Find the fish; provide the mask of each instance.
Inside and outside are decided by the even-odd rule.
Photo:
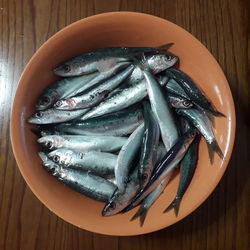
[[[212,104],[195,84],[192,80],[191,78],[181,71],[177,69],[172,67],[173,68],[170,68],[165,71],[168,76],[173,79],[180,84],[180,85],[184,90],[186,93],[195,104],[203,110],[205,110],[209,112],[215,116],[221,117],[225,117],[225,115],[215,109],[212,105]]]
[[[110,153],[94,151],[90,151],[82,150],[75,151],[68,149],[64,148],[60,148],[53,151],[48,154],[48,157],[56,163],[61,165],[65,167],[69,167],[80,170],[84,171],[88,171],[96,175],[103,176],[114,176],[114,168],[116,164],[117,160],[117,155]]]
[[[101,76],[98,72],[78,77],[67,78],[61,79],[53,83],[46,88],[40,96],[36,105],[36,110],[41,111],[52,107],[54,103],[61,99],[66,98],[72,95],[76,95],[78,93],[78,89],[83,86],[87,85],[87,83],[96,78]]]
[[[85,74],[95,71],[104,71],[113,66],[118,62],[123,61],[127,61],[137,55],[143,53],[157,54],[159,53],[166,52],[174,43],[169,43],[155,48],[145,47],[113,47],[103,48],[88,52],[70,59],[58,65],[53,71],[57,75],[65,77],[78,75]]]
[[[171,148],[174,144],[178,138],[178,133],[172,114],[172,112],[167,102],[163,92],[157,81],[149,70],[149,68],[147,64],[147,62],[143,61],[140,65],[140,66],[144,70],[142,70],[146,83],[147,92],[148,94],[152,109],[153,112],[158,122],[160,129],[163,142],[167,150]]]
[[[149,68],[154,75],[158,74],[158,73],[163,71],[170,67],[171,67],[178,61],[178,57],[174,55],[152,55],[150,56],[145,56],[145,59]],[[135,62],[137,62],[134,70],[128,79],[128,81],[127,82],[132,85],[136,85],[139,82],[144,78],[141,67],[139,66],[136,58],[135,57]]]
[[[177,114],[181,115],[183,117],[189,121],[190,121],[193,126],[199,131],[206,141],[208,148],[209,156],[211,164],[213,164],[214,158],[214,152],[216,152],[221,159],[224,159],[224,155],[217,142],[212,129],[212,125],[211,122],[204,111],[192,108],[193,109],[176,109]]]
[[[193,103],[191,101],[180,96],[168,95],[168,99],[170,103],[173,108],[179,108],[188,109],[193,107]]]
[[[54,108],[51,108],[43,111],[39,111],[32,115],[27,121],[32,124],[45,124],[60,123],[72,120],[88,112],[89,109],[75,110],[72,111],[58,110]]]
[[[186,153],[181,162],[180,169],[180,176],[178,188],[176,195],[174,199],[170,204],[164,211],[164,213],[174,208],[175,214],[177,218],[179,210],[181,200],[191,181],[195,171],[197,163],[198,155],[198,147],[199,137],[197,136],[192,143]]]
[[[165,179],[163,179],[157,187],[143,199],[141,204],[139,208],[132,218],[131,217],[131,222],[139,217],[140,217],[140,226],[142,227],[144,225],[145,219],[150,208],[156,201],[159,197],[164,191],[164,190],[168,184],[172,176],[173,175],[168,175]],[[172,172],[170,173],[172,174]]]
[[[169,175],[179,163],[181,161],[190,145],[194,139],[197,134],[197,133],[196,129],[191,129],[182,136],[178,138],[177,142],[172,146],[170,150],[168,150],[166,154],[163,158],[156,166],[150,179],[150,180],[146,186],[138,191],[135,196],[131,199],[129,206],[126,209],[126,211],[129,211],[135,204],[139,204],[137,202],[139,198],[144,194],[142,193],[148,192],[148,193],[155,189],[159,183]]]
[[[75,150],[79,150],[84,151],[82,150],[91,151],[115,152],[118,150],[124,145],[128,138],[124,137],[120,137],[100,135],[92,136],[67,135],[51,135],[49,136],[42,137],[37,140],[39,144],[41,144],[46,147],[50,149],[54,149],[65,148]]]
[[[102,216],[111,216],[117,214],[130,204],[131,201],[137,192],[139,188],[138,174],[138,170],[136,167],[130,177],[125,189],[124,192],[120,192],[118,188],[116,190],[113,194],[108,203],[106,203],[102,211]]]
[[[71,110],[89,108],[94,106],[102,101],[107,95],[110,92],[121,84],[129,75],[133,71],[134,67],[134,65],[130,65],[129,67],[108,79],[96,87],[80,95],[66,99],[57,101],[54,105],[55,109],[67,110]]]
[[[144,120],[143,116],[142,109],[138,107],[132,107],[113,113],[105,115],[104,116],[81,121],[81,118],[77,119],[74,123],[64,123],[56,125],[54,129],[64,133],[80,135],[102,135],[102,134],[114,136],[124,136],[132,133]]]
[[[68,168],[64,168],[50,160],[45,153],[39,151],[39,155],[43,163],[44,168],[58,180],[70,188],[80,193],[85,195],[90,198],[102,202],[108,202],[112,196],[116,189],[116,186],[112,183],[101,177],[92,174],[88,172],[79,171],[75,169]]]
[[[115,177],[117,185],[118,188],[121,193],[124,192],[128,178],[129,173],[132,166],[132,164],[133,160],[138,152],[139,149],[142,142],[142,139],[144,131],[144,121],[129,137],[125,144],[122,147],[118,155],[118,158],[115,167]]]
[[[94,107],[81,117],[81,120],[85,120],[104,115],[118,111],[119,111],[133,105],[134,104],[139,102],[144,99],[147,95],[147,92],[144,79],[140,82],[136,85],[126,88],[119,93],[109,98],[104,100],[98,105]]]
[[[152,113],[151,107],[149,103],[145,101],[143,104],[144,110],[144,117],[145,121],[144,132],[141,146],[141,150],[139,166],[139,172],[138,176],[140,184],[140,187],[143,188],[148,182],[150,178],[154,168],[157,158],[157,152],[160,134],[160,130],[159,127],[158,122],[155,117],[153,111]]]

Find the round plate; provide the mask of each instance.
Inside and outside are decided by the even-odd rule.
[[[115,12],[92,16],[71,24],[57,33],[41,46],[31,59],[24,71],[19,82],[12,109],[10,127],[12,144],[15,157],[20,170],[28,185],[36,196],[54,213],[65,220],[81,228],[94,232],[111,235],[133,235],[149,233],[166,227],[182,219],[196,209],[212,192],[221,178],[227,166],[233,146],[235,131],[235,114],[232,96],[226,79],[220,67],[214,58],[204,46],[188,32],[176,25],[161,18],[145,14],[129,12]],[[58,63],[77,55],[97,48],[113,46],[158,46],[170,42],[175,42],[170,51],[179,56],[180,60],[180,69],[190,75],[219,111],[225,114],[227,118],[215,118],[214,134],[225,156],[225,160],[221,160],[216,154],[214,164],[210,165],[207,149],[205,142],[201,141],[199,149],[199,158],[196,172],[190,185],[182,200],[178,217],[176,218],[173,211],[162,213],[175,196],[178,183],[178,175],[174,178],[166,188],[164,193],[151,208],[146,219],[144,226],[140,227],[138,220],[131,222],[130,219],[135,212],[137,208],[123,215],[118,215],[110,217],[102,217],[101,212],[104,204],[92,200],[64,186],[51,176],[42,168],[40,159],[37,154],[39,147],[36,142],[37,137],[30,131],[31,125],[26,123],[27,118],[33,113],[36,101],[41,92],[57,78],[53,75],[52,70]]]

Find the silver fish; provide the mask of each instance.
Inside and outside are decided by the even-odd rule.
[[[128,175],[130,170],[132,166],[132,162],[136,155],[139,149],[142,142],[142,138],[144,130],[144,123],[143,123],[130,135],[127,141],[123,146],[120,151],[118,157],[115,167],[115,175],[117,186],[120,192],[124,192],[127,180],[128,180]]]
[[[88,52],[70,59],[61,64],[55,69],[54,68],[54,73],[61,76],[73,76],[99,70],[102,71],[113,66],[117,61],[121,61],[128,60],[136,55],[144,53],[156,54],[166,52],[174,43],[169,43],[158,47],[113,47],[103,48]]]
[[[53,151],[48,154],[48,157],[54,161],[55,162],[66,167],[70,167],[76,169],[85,171],[89,171],[94,174],[101,176],[109,176],[114,175],[114,168],[116,164],[117,160],[117,155],[112,154],[110,153],[94,151],[78,151],[76,152],[72,150],[63,148],[61,148]]]
[[[61,182],[70,188],[95,200],[103,202],[108,202],[113,194],[116,188],[114,184],[108,181],[101,177],[92,174],[88,172],[79,171],[74,169],[64,168],[55,163],[49,159],[43,152],[39,152],[40,157],[43,162],[44,168]]]
[[[28,122],[34,124],[43,124],[60,123],[72,120],[88,112],[89,109],[76,110],[70,111],[58,110],[54,108],[53,108],[42,111],[39,111],[33,115],[28,119]]]
[[[52,135],[50,136],[40,137],[37,142],[51,149],[66,148],[74,150],[79,150],[84,151],[82,150],[91,151],[95,151],[114,152],[120,149],[124,144],[127,140],[127,138],[126,137],[104,136],[98,135],[100,136],[88,136],[68,135]]]
[[[82,109],[92,107],[101,102],[108,93],[120,85],[128,76],[133,70],[134,69],[134,65],[130,65],[129,67],[108,79],[96,87],[87,92],[82,95],[76,96],[68,99],[62,100],[57,101],[54,106],[57,109],[67,110]]]
[[[57,125],[53,128],[63,133],[82,135],[103,135],[101,134],[116,136],[122,136],[130,134],[143,122],[143,117],[142,110],[136,107],[127,109],[114,113],[109,114],[104,116],[91,119],[82,122],[80,117],[77,122],[73,123],[63,123]]]
[[[144,77],[145,77],[148,94],[152,109],[158,122],[161,132],[162,139],[165,146],[167,150],[171,148],[174,144],[178,138],[178,133],[173,119],[172,114],[165,97],[158,83],[155,79],[154,77],[148,70],[144,69],[143,72]]]
[[[81,120],[86,120],[92,118],[97,117],[124,109],[142,100],[147,94],[147,92],[144,79],[136,85],[126,88],[119,93],[105,100],[101,103],[95,107],[93,108],[87,113],[81,117]]]
[[[47,87],[39,98],[37,103],[36,106],[36,110],[44,110],[50,108],[57,101],[61,99],[66,98],[72,95],[76,95],[78,92],[79,94],[78,89],[97,77],[101,78],[100,77],[100,73],[96,72],[95,73],[78,77],[69,78],[65,78],[57,81],[53,83]]]
[[[213,163],[214,157],[214,152],[216,152],[222,160],[224,157],[223,153],[221,150],[217,142],[212,129],[212,125],[210,120],[204,111],[199,110],[195,109],[177,109],[176,112],[188,120],[192,123],[194,127],[196,127],[201,134],[203,136],[207,143],[209,155],[211,163]]]

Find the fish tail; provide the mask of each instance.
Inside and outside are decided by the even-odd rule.
[[[214,153],[215,151],[222,160],[224,157],[224,156],[216,140],[214,139],[212,143],[207,144],[208,147],[208,151],[211,164],[213,164],[214,160]]]
[[[174,43],[166,43],[168,44],[164,44],[160,46],[156,47],[156,49],[157,49],[159,53],[164,53],[168,51],[168,49],[174,45]]]
[[[140,207],[133,217],[131,218],[131,222],[132,221],[138,218],[139,216],[140,218],[140,226],[142,227],[145,221],[146,216],[148,211],[148,208],[143,206],[140,206]]]
[[[180,197],[175,197],[174,199],[170,204],[163,212],[164,213],[168,212],[169,211],[174,208],[174,211],[177,218],[179,211],[179,210],[181,199]]]
[[[213,115],[217,117],[225,117],[227,116],[222,113],[214,109],[209,109],[209,112]]]

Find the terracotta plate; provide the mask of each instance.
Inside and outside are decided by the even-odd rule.
[[[214,58],[209,52],[199,41],[186,31],[174,24],[163,19],[146,14],[126,12],[113,12],[89,17],[74,23],[61,30],[46,42],[41,47],[34,55],[26,67],[20,79],[14,100],[11,116],[11,140],[16,160],[22,174],[28,185],[37,197],[52,211],[57,215],[70,223],[87,230],[103,234],[116,235],[132,235],[148,233],[168,226],[182,219],[196,209],[212,192],[220,180],[227,166],[233,146],[235,131],[235,114],[232,96],[226,79],[220,67]],[[216,118],[214,131],[219,144],[225,155],[225,160],[220,160],[216,155],[214,165],[210,166],[206,145],[202,139],[200,145],[198,166],[194,178],[185,195],[181,204],[179,215],[176,219],[173,211],[163,214],[162,212],[174,197],[178,182],[178,176],[169,184],[164,193],[153,206],[150,211],[143,227],[140,227],[138,221],[129,222],[136,210],[132,210],[127,214],[110,217],[102,217],[101,212],[103,204],[92,200],[64,186],[44,171],[37,153],[39,148],[36,142],[36,136],[30,131],[31,125],[26,123],[26,119],[33,113],[36,100],[43,90],[56,79],[51,70],[60,62],[84,52],[98,48],[112,46],[158,46],[170,42],[176,43],[170,50],[180,57],[180,69],[189,74],[212,101],[217,109],[226,114],[227,118]]]

